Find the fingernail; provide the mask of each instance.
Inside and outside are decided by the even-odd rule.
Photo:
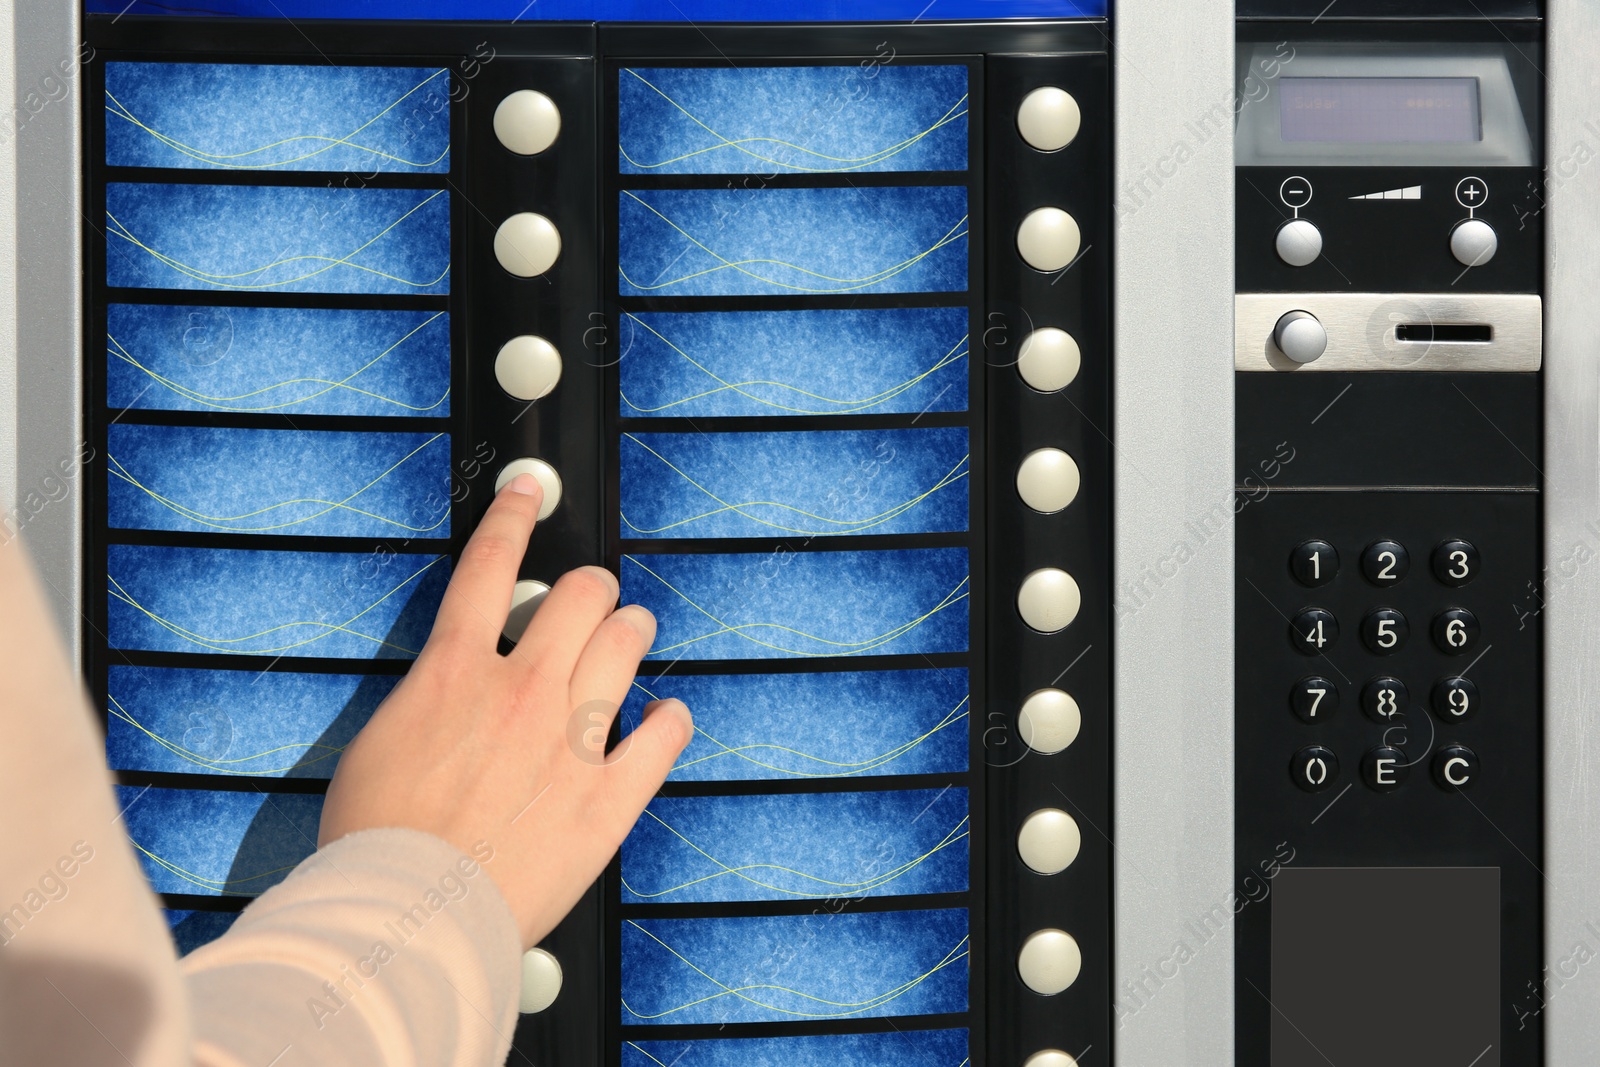
[[[525,495],[533,495],[540,490],[539,482],[532,474],[524,473],[518,475],[511,480],[506,487],[509,491]]]

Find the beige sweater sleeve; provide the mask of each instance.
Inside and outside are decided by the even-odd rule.
[[[516,1017],[520,948],[517,924],[482,865],[493,860],[486,847],[470,858],[431,834],[394,829],[356,833],[320,851],[244,911],[230,933],[179,962],[116,811],[98,732],[21,549],[0,542],[0,796],[0,1044],[5,1062],[102,1067],[338,1065],[342,1067],[486,1067],[504,1062]]]

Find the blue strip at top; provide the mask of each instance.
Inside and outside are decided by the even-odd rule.
[[[220,0],[198,0],[179,6],[160,0],[86,0],[88,14],[129,14],[218,16],[287,19],[554,21],[607,22],[865,22],[987,20],[1031,18],[1098,18],[1107,15],[1108,0],[815,0],[802,5],[789,0],[498,0]]]

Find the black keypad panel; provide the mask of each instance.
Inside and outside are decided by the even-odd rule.
[[[1293,868],[1496,868],[1500,885],[1502,1002],[1510,1004],[1541,971],[1541,775],[1542,758],[1541,651],[1542,568],[1538,493],[1518,490],[1404,490],[1353,492],[1281,489],[1256,500],[1238,499],[1236,562],[1236,859],[1241,871],[1293,848]],[[1268,990],[1272,908],[1247,907],[1235,918],[1241,974]],[[1503,1029],[1501,1064],[1540,1062],[1514,1024]],[[1238,1002],[1241,1035],[1270,1025],[1270,1018],[1251,1016],[1260,998],[1244,986]],[[1403,937],[1411,904],[1398,904],[1391,936]],[[1258,1048],[1238,1060],[1252,1067],[1268,1063]]]

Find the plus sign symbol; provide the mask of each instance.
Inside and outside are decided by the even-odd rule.
[[[1474,209],[1482,206],[1486,203],[1488,195],[1488,185],[1482,179],[1474,176],[1469,176],[1460,180],[1455,189],[1455,197],[1460,205],[1469,209]]]

